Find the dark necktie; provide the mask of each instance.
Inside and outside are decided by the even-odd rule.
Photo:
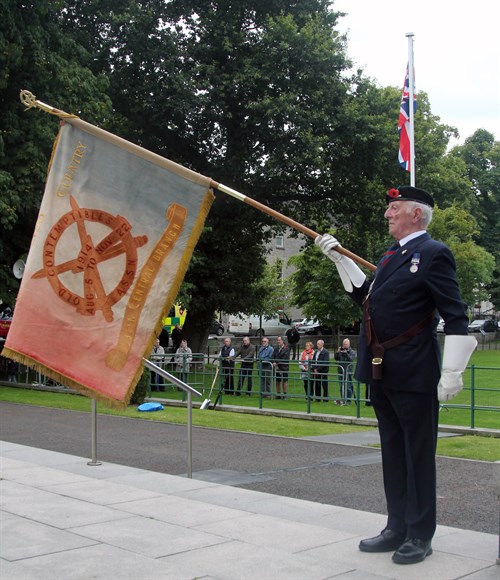
[[[395,242],[386,252],[377,266],[381,268],[385,266],[388,262],[392,256],[397,250],[400,246],[399,247],[399,242]]]

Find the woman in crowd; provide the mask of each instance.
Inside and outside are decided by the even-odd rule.
[[[299,366],[301,372],[300,375],[304,382],[304,389],[307,397],[310,395],[309,388],[310,379],[309,374],[309,361],[313,361],[314,350],[313,343],[309,341],[305,343],[305,349],[301,352]]]

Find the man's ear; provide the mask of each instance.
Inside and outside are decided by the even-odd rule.
[[[417,223],[417,222],[421,221],[422,217],[422,209],[419,207],[415,207],[414,210],[413,223]]]

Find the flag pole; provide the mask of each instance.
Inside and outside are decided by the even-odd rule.
[[[209,186],[220,191],[269,215],[308,236],[315,239],[319,234],[309,228],[253,199],[231,188],[206,177],[165,158],[161,158],[170,170],[180,173],[185,173],[184,177],[196,182],[208,180]],[[108,140],[115,139],[119,141],[122,146],[142,156],[146,154],[153,156],[158,161],[160,157],[155,154],[124,140],[82,120],[75,115],[69,114],[37,100],[33,94],[23,89],[20,94],[21,102],[28,108],[35,107],[73,123],[82,126],[82,129],[94,133],[98,133],[100,137]],[[376,266],[341,246],[337,246],[335,250],[371,271],[376,271]]]
[[[410,126],[409,130],[410,152],[410,185],[415,187],[415,152],[414,129],[414,116],[415,112],[414,93],[414,88],[415,84],[414,79],[414,68],[413,45],[413,40],[414,32],[409,32],[405,34],[408,39],[408,51],[409,99],[408,107]]]

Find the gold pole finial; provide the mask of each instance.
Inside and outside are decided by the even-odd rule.
[[[22,103],[26,108],[27,109],[29,109],[36,105],[36,97],[30,91],[26,90],[21,90],[20,93],[20,99]]]
[[[36,99],[36,96],[28,90],[20,90],[20,99],[22,103],[26,108],[28,110],[33,107],[36,107],[50,114],[57,116],[61,118],[77,118],[77,115],[70,114],[55,108],[40,101]]]

